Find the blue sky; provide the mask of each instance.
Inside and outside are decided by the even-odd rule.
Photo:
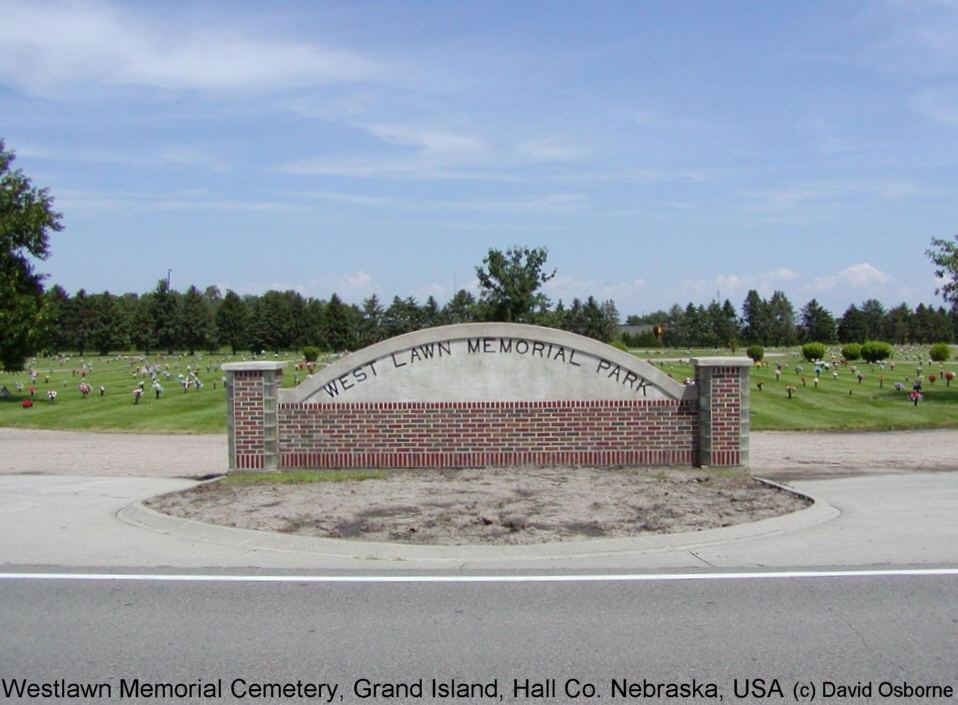
[[[0,134],[34,184],[49,187],[64,223],[40,269],[69,291],[148,292],[171,268],[173,288],[214,285],[244,294],[291,288],[313,297],[339,296],[357,304],[372,293],[448,300],[456,288],[475,287],[474,269],[490,247],[545,246],[558,273],[546,290],[552,298],[612,297],[624,316],[719,297],[740,306],[751,287],[766,297],[781,288],[798,309],[814,297],[839,316],[849,304],[876,297],[887,305],[941,302],[926,251],[932,237],[951,238],[958,229],[958,2],[565,2],[8,2],[0,0]]]

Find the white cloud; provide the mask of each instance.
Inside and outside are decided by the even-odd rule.
[[[239,200],[215,198],[204,191],[190,190],[167,193],[101,192],[77,190],[59,190],[56,195],[55,206],[65,212],[106,213],[143,213],[161,211],[217,211],[253,213],[288,213],[299,206],[286,202],[263,200]]]
[[[839,203],[853,198],[876,197],[885,200],[897,200],[909,198],[921,192],[914,183],[898,179],[837,179],[831,180],[814,181],[777,188],[739,191],[737,195],[753,202],[753,210],[762,211],[785,211],[813,204],[824,204]]]
[[[842,287],[850,287],[858,289],[864,289],[884,285],[891,281],[891,277],[868,263],[860,263],[846,268],[835,274],[815,278],[809,288],[817,291],[827,291]]]
[[[735,299],[753,289],[767,297],[774,291],[786,289],[790,283],[800,279],[800,275],[791,269],[784,267],[780,267],[773,270],[756,274],[730,275],[719,275],[712,279],[705,279],[685,280],[680,283],[680,289],[696,303],[713,298],[723,300],[727,298]]]
[[[465,200],[439,200],[416,198],[400,198],[389,196],[379,196],[322,191],[320,192],[299,192],[293,195],[310,201],[318,199],[363,208],[387,208],[409,212],[475,212],[497,214],[566,214],[586,212],[590,207],[590,201],[587,195],[572,193],[547,193],[512,199],[494,200],[485,199]]]
[[[293,291],[305,297],[307,296],[307,288],[301,283],[273,281],[274,282],[253,282],[238,286],[220,285],[221,291],[225,292],[227,289],[231,289],[242,295],[246,294],[260,296],[264,294],[268,291]]]
[[[366,126],[367,131],[387,143],[404,146],[411,146],[420,148],[427,154],[433,157],[447,158],[468,156],[473,157],[484,152],[482,141],[474,136],[454,133],[446,130],[426,128],[408,125],[377,124]]]
[[[174,25],[160,17],[137,17],[127,8],[122,12],[103,4],[51,3],[6,3],[0,28],[0,74],[27,91],[53,96],[63,90],[78,89],[88,85],[128,85],[170,89],[267,91],[326,84],[333,82],[379,79],[388,74],[384,67],[353,52],[314,44],[262,39],[241,28],[191,29]]]
[[[912,73],[921,76],[954,74],[958,65],[958,44],[954,41],[958,28],[958,4],[951,0],[885,0],[881,2],[863,3],[856,22],[869,37],[860,50],[851,49],[864,64],[888,73]]]
[[[568,276],[557,276],[543,285],[543,292],[555,302],[561,299],[567,307],[575,297],[584,301],[591,295],[601,302],[608,299],[614,299],[618,305],[620,301],[632,301],[641,290],[647,285],[643,279],[636,279],[629,282],[611,284],[600,280],[584,279]]]
[[[444,285],[436,282],[427,285],[419,287],[409,291],[409,295],[413,296],[421,306],[431,296],[435,299],[440,307],[444,306],[447,301],[451,298],[452,294],[450,287]]]
[[[371,289],[372,277],[367,273],[361,270],[357,270],[357,271],[344,277],[344,283],[349,290],[356,290],[367,291]]]

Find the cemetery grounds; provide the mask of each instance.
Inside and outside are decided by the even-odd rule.
[[[150,500],[151,507],[177,516],[230,526],[317,536],[439,544],[486,543],[513,544],[699,530],[774,517],[807,506],[804,499],[760,483],[746,473],[678,468],[551,468],[483,469],[350,473],[288,473],[279,477],[237,476],[206,483],[191,491]],[[222,473],[225,462],[225,403],[219,364],[240,358],[225,356],[120,356],[43,359],[32,364],[36,375],[2,373],[0,383],[11,393],[0,404],[0,434],[9,453],[0,466],[0,472],[66,472],[43,458],[67,454],[69,472],[88,474],[200,476]],[[817,371],[792,351],[773,351],[751,372],[752,429],[762,431],[752,437],[752,474],[779,480],[837,474],[957,469],[958,387],[944,376],[958,364],[930,365],[919,348],[896,348],[896,359],[881,365],[835,363]],[[639,355],[682,382],[692,371],[683,359],[722,351],[638,351]],[[304,379],[309,370],[293,361],[285,373],[284,387]],[[83,435],[16,432],[8,427],[94,431]],[[917,377],[922,376],[922,396],[916,406],[908,396]]]

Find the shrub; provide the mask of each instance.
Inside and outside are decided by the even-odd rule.
[[[892,354],[892,348],[889,343],[877,341],[867,341],[861,348],[861,356],[866,362],[873,363],[888,359]]]
[[[644,331],[635,335],[623,334],[622,339],[630,348],[643,348],[660,347],[662,344],[661,340],[651,331]]]
[[[628,345],[624,342],[620,340],[615,340],[610,343],[611,346],[616,348],[624,352],[630,352]]]
[[[852,361],[859,359],[861,356],[862,345],[855,343],[850,343],[844,346],[843,346],[841,351],[845,360]]]
[[[764,357],[765,351],[763,346],[757,344],[748,346],[746,353],[749,358],[756,362],[761,361]]]
[[[802,346],[802,354],[807,361],[812,362],[824,359],[826,348],[824,344],[812,342]]]
[[[302,350],[304,357],[307,362],[315,362],[318,358],[321,353],[321,349],[316,346],[304,346]]]
[[[937,343],[932,345],[930,351],[930,359],[936,362],[946,362],[950,357],[950,346],[946,343]]]

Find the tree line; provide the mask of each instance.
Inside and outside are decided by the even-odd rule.
[[[346,303],[335,292],[327,300],[307,297],[291,290],[244,296],[210,286],[202,290],[193,285],[183,293],[171,289],[162,279],[151,292],[141,294],[87,293],[82,289],[71,296],[59,285],[44,292],[43,351],[56,354],[65,351],[108,353],[120,351],[216,351],[226,347],[233,351],[274,352],[313,346],[329,351],[353,350],[417,329],[445,324],[506,319],[501,300],[460,290],[442,306],[431,296],[422,304],[413,297],[394,296],[386,306],[375,293],[358,304]],[[914,309],[902,304],[887,311],[876,299],[851,306],[837,319],[814,299],[797,313],[784,293],[776,292],[767,301],[751,290],[743,303],[741,317],[731,302],[681,306],[643,316],[630,316],[625,323],[645,328],[636,333],[623,332],[615,302],[589,298],[553,304],[540,293],[530,298],[525,309],[514,307],[508,319],[563,329],[607,342],[620,340],[632,347],[734,347],[755,343],[767,346],[788,346],[806,342],[841,343],[883,340],[894,343],[956,342],[958,311],[921,305]]]
[[[291,290],[241,296],[229,289],[224,295],[213,285],[202,291],[194,285],[182,293],[170,289],[164,279],[153,290],[145,294],[87,293],[82,289],[71,296],[57,284],[44,293],[43,350],[54,354],[64,351],[107,353],[126,350],[157,351],[215,351],[225,347],[236,351],[271,352],[314,346],[329,351],[354,350],[404,333],[439,325],[502,319],[502,312],[487,300],[462,289],[441,307],[432,295],[422,304],[412,297],[394,296],[387,306],[374,294],[358,305],[344,302],[335,292],[326,300],[308,297]],[[612,340],[617,332],[619,317],[612,301],[600,303],[590,296],[585,302],[575,299],[570,306],[538,307],[512,319],[560,328],[603,340]]]
[[[661,333],[661,337],[651,330],[625,335],[625,343],[637,347],[649,347],[659,343],[672,347],[735,347],[739,345],[788,346],[812,342],[829,343],[863,343],[870,340],[880,340],[896,344],[948,342],[958,342],[958,303],[950,309],[921,304],[913,309],[904,303],[887,310],[879,300],[869,299],[859,305],[851,304],[838,319],[814,298],[797,312],[785,294],[778,290],[768,299],[764,299],[754,290],[750,290],[743,303],[741,317],[727,298],[722,305],[713,300],[708,306],[689,304],[684,308],[676,305],[667,311],[660,311],[644,316],[630,316],[625,323],[635,326],[656,327]]]

